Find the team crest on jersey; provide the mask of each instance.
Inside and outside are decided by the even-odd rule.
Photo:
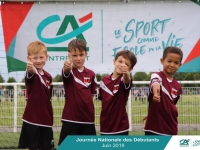
[[[118,90],[119,88],[119,84],[115,85],[114,86],[113,91],[114,95]]]
[[[173,88],[172,87],[171,94],[173,98],[176,98],[178,94],[177,93],[178,90],[177,90]]]
[[[91,84],[91,81],[89,77],[84,77],[84,82],[87,86]]]
[[[50,81],[46,80],[45,82],[47,87],[48,87],[49,90],[50,88]]]

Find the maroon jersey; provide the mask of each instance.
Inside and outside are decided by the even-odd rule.
[[[129,127],[128,116],[126,112],[126,105],[131,87],[132,87],[132,79],[129,84],[125,84],[123,81],[123,76],[119,76],[118,78],[114,79],[112,79],[112,73],[110,76],[106,76],[102,78],[100,85],[99,99],[102,100],[102,109],[100,117],[100,132],[103,134],[117,134],[123,132],[129,131]]]
[[[62,115],[62,121],[66,121],[78,123],[93,124],[94,122],[94,109],[93,98],[92,94],[96,94],[96,90],[97,86],[95,73],[92,71],[86,68],[82,71],[77,70],[79,69],[73,68],[69,74],[65,75],[63,71],[62,70],[62,75],[64,84],[65,94],[65,104]]]
[[[28,98],[25,110],[23,116],[23,121],[31,124],[41,126],[52,127],[53,123],[53,111],[51,102],[52,86],[52,78],[50,74],[43,70],[44,74],[43,75],[37,72],[32,75],[31,75],[27,72],[26,74],[25,81],[27,93],[27,98]]]
[[[150,132],[163,135],[177,135],[178,131],[178,122],[177,117],[178,119],[178,113],[177,109],[176,104],[179,99],[181,94],[182,94],[182,90],[181,86],[174,77],[173,81],[168,80],[163,72],[158,72],[160,73],[156,73],[152,74],[151,79],[149,94],[148,98],[149,104],[148,114],[146,124],[144,130]],[[159,83],[161,88],[160,92],[161,96],[161,101],[159,102],[154,102],[153,99],[153,92],[152,87],[154,83]]]

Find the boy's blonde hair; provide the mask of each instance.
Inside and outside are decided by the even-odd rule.
[[[36,41],[32,42],[28,45],[27,50],[28,57],[29,56],[33,54],[36,54],[40,52],[45,52],[43,53],[47,54],[47,49],[44,43],[43,43],[39,41]]]

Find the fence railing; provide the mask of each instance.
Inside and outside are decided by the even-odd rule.
[[[0,83],[0,86],[13,86],[13,89],[9,90],[5,88],[0,90],[0,101],[1,99],[0,106],[0,127],[6,127],[13,128],[12,132],[19,132],[18,128],[20,128],[22,124],[22,120],[21,120],[26,104],[26,98],[24,90],[19,87],[24,86],[24,83]],[[199,111],[200,101],[200,87],[188,88],[190,87],[183,87],[183,95],[179,102],[177,106],[179,110],[179,122],[183,127],[187,128],[187,125],[190,124],[190,128],[193,125],[195,129],[199,127],[200,122],[199,115],[200,109]],[[143,125],[142,118],[147,115],[147,110],[148,104],[147,99],[148,91],[148,87],[143,86],[139,87],[133,87],[130,93],[129,99],[127,105],[127,111],[129,119],[130,129],[128,130],[132,131],[136,128],[142,128]],[[53,97],[52,103],[54,111],[54,126],[57,127],[61,126],[61,121],[60,123],[63,108],[65,103],[64,96],[64,90],[62,86],[64,84],[61,82],[54,82]],[[97,127],[99,124],[101,108],[101,102],[94,97],[95,115],[95,123]],[[134,81],[134,85],[148,85],[150,81]],[[200,81],[178,81],[182,84],[200,84]]]

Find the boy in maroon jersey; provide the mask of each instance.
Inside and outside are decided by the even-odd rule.
[[[101,135],[128,135],[129,126],[128,117],[126,111],[126,105],[131,87],[132,87],[132,80],[130,74],[130,73],[137,62],[137,58],[135,56],[131,51],[127,50],[122,50],[117,53],[115,58],[113,62],[115,67],[113,72],[111,75],[103,77],[100,83],[99,98],[102,102],[102,109],[100,117],[100,131]]]
[[[18,148],[35,149],[50,149],[54,147],[53,134],[52,128],[53,122],[53,113],[51,101],[52,87],[51,82],[52,84],[52,79],[51,75],[44,70],[43,69],[44,66],[48,57],[46,47],[41,41],[36,41],[29,44],[27,48],[28,56],[27,55],[28,61],[26,69],[27,69],[25,78],[25,82],[27,93],[27,98],[28,98],[25,110],[22,118],[23,122],[22,129],[19,141]]]
[[[183,56],[182,50],[176,47],[168,47],[163,51],[163,55],[160,61],[163,66],[163,71],[158,72],[151,75],[151,81],[149,87],[149,94],[148,98],[149,104],[148,113],[146,123],[144,129],[145,135],[177,135],[178,131],[178,112],[176,106],[176,104],[180,97],[182,93],[182,88],[181,86],[174,77],[174,74],[178,69],[181,65],[181,63]]]
[[[73,39],[68,45],[68,55],[69,59],[65,61],[64,66],[62,71],[62,75],[64,84],[65,94],[65,104],[62,115],[62,127],[60,135],[59,146],[65,138],[69,135],[96,135],[94,120],[94,111],[93,98],[92,94],[96,94],[97,85],[96,80],[96,76],[94,72],[84,67],[84,63],[87,56],[86,44],[83,40],[79,39]]]

